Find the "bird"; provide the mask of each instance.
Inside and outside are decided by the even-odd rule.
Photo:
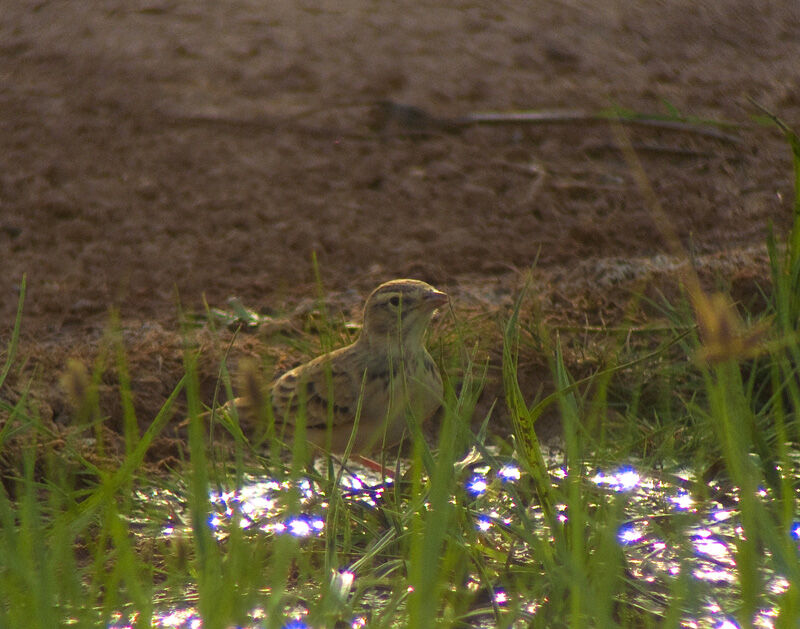
[[[283,374],[269,386],[269,399],[257,402],[247,396],[233,400],[225,406],[235,405],[238,412],[254,413],[256,404],[270,404],[277,434],[293,437],[301,433],[314,448],[337,454],[347,452],[363,457],[400,442],[410,419],[420,425],[434,415],[442,403],[443,387],[440,371],[425,346],[425,335],[436,310],[450,302],[447,294],[420,280],[396,279],[381,284],[371,292],[365,303],[360,334],[352,344],[321,355]]]

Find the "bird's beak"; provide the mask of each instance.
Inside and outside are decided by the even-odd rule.
[[[443,292],[434,290],[429,292],[425,296],[425,302],[433,308],[437,308],[441,307],[445,305],[449,302],[449,298],[447,294]]]

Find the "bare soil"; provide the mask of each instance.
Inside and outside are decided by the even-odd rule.
[[[231,294],[258,311],[288,316],[289,327],[305,326],[316,289],[311,255],[315,255],[330,306],[356,315],[364,295],[379,282],[401,276],[420,278],[452,293],[455,313],[503,307],[519,287],[523,272],[535,264],[534,294],[546,315],[558,321],[597,325],[621,320],[631,291],[668,291],[684,261],[665,236],[665,224],[701,267],[708,282],[726,285],[740,301],[756,300],[767,273],[764,241],[770,222],[782,234],[791,222],[792,198],[790,153],[779,133],[756,123],[752,98],[794,126],[800,125],[800,4],[792,0],[760,0],[633,2],[626,0],[539,2],[287,2],[160,0],[72,2],[14,0],[0,10],[0,341],[8,343],[23,274],[28,286],[19,359],[0,397],[14,403],[33,375],[34,400],[54,426],[67,421],[71,411],[58,382],[69,357],[92,365],[108,328],[110,308],[119,312],[139,420],[148,423],[183,373],[180,313],[223,307]],[[621,137],[608,122],[568,120],[535,124],[438,125],[401,108],[375,107],[379,101],[416,105],[437,119],[456,119],[474,112],[531,110],[599,112],[614,106],[652,116],[672,113],[727,123],[722,139],[688,129],[625,125],[625,134],[642,165],[638,172],[620,150]],[[287,344],[275,351],[268,333],[237,336],[231,357],[272,351],[276,369],[302,357]],[[201,330],[203,391],[208,397],[230,333]],[[103,404],[112,426],[120,426],[121,408],[109,374]],[[643,174],[662,210],[642,188]],[[500,335],[486,342],[495,357]]]

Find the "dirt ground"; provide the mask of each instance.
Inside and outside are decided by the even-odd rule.
[[[222,306],[232,294],[259,311],[301,315],[315,292],[312,253],[332,304],[357,311],[364,295],[379,282],[399,276],[422,278],[451,293],[455,310],[503,305],[518,287],[522,273],[536,262],[535,294],[550,317],[598,325],[620,318],[627,292],[674,275],[682,263],[665,241],[663,230],[609,123],[585,121],[463,126],[429,123],[398,107],[388,119],[377,101],[414,105],[439,118],[458,118],[474,112],[531,110],[598,112],[614,106],[646,115],[680,114],[733,124],[718,138],[695,130],[624,126],[667,223],[711,279],[729,284],[738,299],[750,299],[766,273],[764,238],[771,221],[782,231],[790,224],[792,196],[790,151],[777,131],[756,124],[752,98],[796,128],[800,124],[800,5],[793,0],[505,2],[292,2],[149,0],[73,2],[14,0],[0,10],[0,336],[4,348],[10,335],[21,277],[28,275],[20,358],[0,397],[13,403],[33,374],[42,406],[56,423],[70,412],[56,383],[69,357],[92,361],[114,305],[121,315],[139,419],[147,423],[182,374],[178,301],[187,312]],[[236,350],[257,352],[258,337],[241,340]],[[220,352],[230,337],[208,334]],[[120,419],[111,401],[106,412]]]

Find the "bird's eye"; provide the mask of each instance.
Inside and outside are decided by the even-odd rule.
[[[400,302],[400,300],[399,296],[393,296],[389,299],[389,303],[394,307],[395,307],[399,306]]]

